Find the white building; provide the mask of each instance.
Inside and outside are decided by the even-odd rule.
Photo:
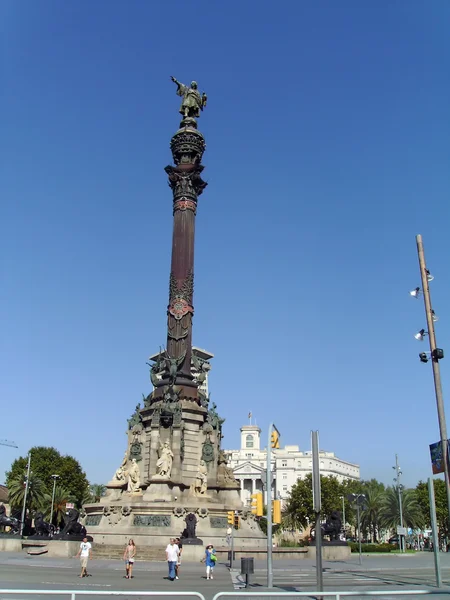
[[[228,464],[233,470],[235,477],[241,482],[241,498],[245,505],[251,505],[251,494],[263,490],[263,483],[265,479],[267,452],[265,448],[261,450],[261,429],[256,425],[241,426],[241,446],[239,450],[228,450],[229,460]],[[283,448],[277,449],[272,449],[272,469],[273,479],[272,483],[273,497],[282,499],[287,499],[289,492],[298,479],[303,479],[307,474],[312,472],[312,458],[311,451],[300,451],[298,445],[288,445]],[[333,452],[320,451],[319,456],[321,476],[335,475],[340,482],[346,479],[360,480],[360,470],[358,465],[337,458]]]

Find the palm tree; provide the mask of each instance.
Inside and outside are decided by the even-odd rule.
[[[45,517],[51,522],[57,525],[61,524],[63,522],[66,511],[66,504],[69,502],[76,502],[76,498],[65,488],[61,485],[56,485],[53,506],[53,514],[51,515],[52,494],[46,494],[42,508],[44,508]]]
[[[94,502],[94,498],[91,493],[89,488],[87,488],[84,493],[82,498],[81,505],[83,506],[86,504],[90,504]]]
[[[99,502],[101,498],[105,495],[106,491],[106,486],[102,484],[91,484],[89,490],[92,498],[91,502]]]
[[[29,477],[27,494],[26,507],[28,511],[40,509],[45,499],[46,489],[42,481],[36,477],[31,473]],[[16,477],[10,481],[8,488],[9,496],[9,501],[12,507],[16,509],[22,509],[24,501],[26,485],[26,477],[22,475]]]
[[[362,530],[368,530],[370,536],[373,542],[376,542],[380,528],[380,513],[385,491],[379,486],[373,486],[369,485],[364,491],[365,495],[364,506],[361,515],[361,526]]]
[[[402,517],[404,526],[414,529],[423,529],[425,522],[424,516],[417,499],[416,492],[414,489],[405,489],[401,492],[402,500]],[[380,513],[380,522],[384,527],[393,529],[400,524],[400,509],[398,488],[396,486],[387,488],[382,501]]]

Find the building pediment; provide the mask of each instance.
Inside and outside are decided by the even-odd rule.
[[[233,471],[235,475],[260,475],[265,469],[249,461],[248,461],[234,468]]]

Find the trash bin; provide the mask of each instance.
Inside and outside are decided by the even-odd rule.
[[[242,557],[241,560],[241,574],[246,575],[254,574],[254,558],[252,557]]]

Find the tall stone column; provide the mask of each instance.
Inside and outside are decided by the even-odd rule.
[[[181,123],[181,127],[171,139],[171,149],[175,166],[170,165],[165,168],[173,195],[173,228],[171,270],[169,284],[169,300],[167,316],[167,348],[164,359],[164,370],[162,379],[157,383],[153,398],[156,402],[163,394],[163,388],[168,385],[181,387],[180,398],[198,399],[197,384],[193,382],[191,371],[193,302],[194,282],[194,256],[195,222],[198,197],[207,185],[200,176],[204,168],[200,163],[206,146],[203,136],[197,129],[196,121],[192,118],[185,118]]]

